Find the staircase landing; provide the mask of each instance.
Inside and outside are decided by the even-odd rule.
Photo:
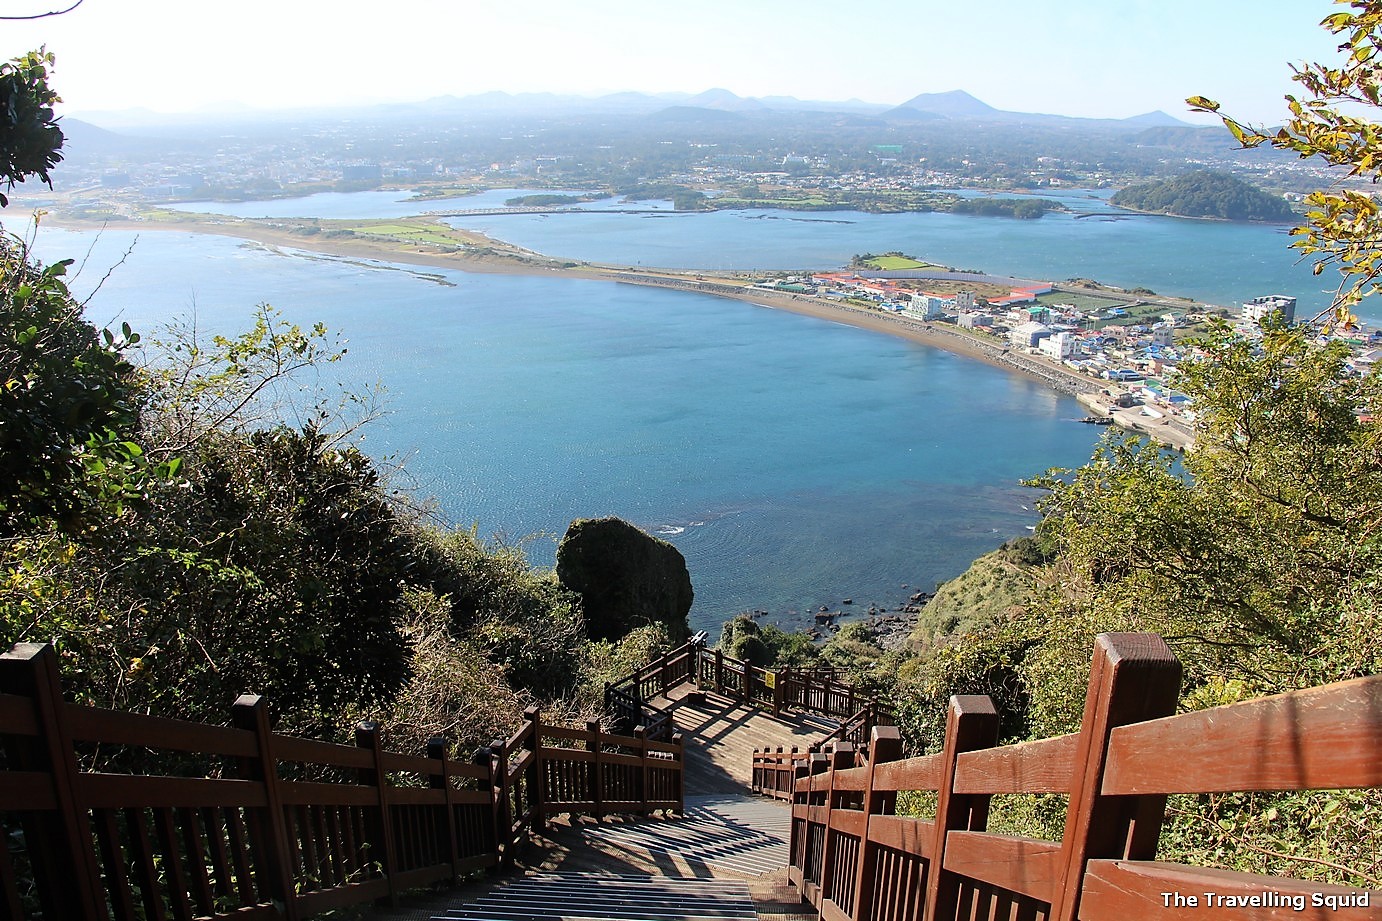
[[[686,740],[685,792],[688,797],[728,793],[746,795],[751,787],[752,757],[755,748],[783,746],[784,750],[796,746],[802,750],[837,727],[837,722],[814,714],[786,713],[779,717],[730,699],[707,693],[702,704],[692,704],[684,701],[693,688],[685,685],[672,690],[668,697],[652,700],[658,706],[675,705],[674,722]]]

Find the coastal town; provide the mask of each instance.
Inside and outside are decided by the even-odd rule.
[[[1172,386],[1178,365],[1197,356],[1192,336],[1215,318],[1230,324],[1237,335],[1259,339],[1265,323],[1297,324],[1297,298],[1279,294],[1250,297],[1238,313],[1196,304],[1197,309],[1166,309],[1135,297],[1097,309],[1060,301],[1070,287],[962,272],[915,270],[861,270],[814,274],[804,277],[758,282],[763,289],[828,300],[894,316],[898,322],[923,325],[928,331],[968,338],[991,359],[1040,376],[1075,395],[1092,414],[1083,421],[1093,424],[1116,424],[1182,451],[1194,447],[1194,402]],[[1347,371],[1365,375],[1382,359],[1382,331],[1353,321],[1341,323],[1306,317],[1320,342],[1339,342],[1348,348]],[[1012,285],[1008,295],[984,297],[966,284],[990,288]],[[926,290],[938,281],[951,291]]]

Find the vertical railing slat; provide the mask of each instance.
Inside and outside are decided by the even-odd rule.
[[[195,902],[199,915],[209,915],[214,912],[215,904],[208,868],[208,857],[202,841],[202,829],[198,811],[190,807],[185,807],[177,810],[181,828],[190,878],[191,894]]]

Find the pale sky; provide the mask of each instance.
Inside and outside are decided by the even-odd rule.
[[[1327,0],[979,0],[973,2],[794,0],[508,0],[392,0],[386,3],[349,0],[86,0],[73,13],[32,22],[0,22],[0,56],[9,58],[43,44],[58,57],[53,82],[68,113],[137,108],[176,113],[232,104],[269,108],[403,101],[494,91],[594,94],[624,90],[697,92],[721,86],[743,96],[788,95],[806,99],[898,104],[920,93],[964,89],[998,109],[1095,117],[1126,117],[1158,109],[1193,122],[1182,99],[1197,93],[1218,99],[1233,115],[1255,122],[1280,122],[1292,63],[1337,60],[1336,39],[1317,26],[1323,17],[1342,8]],[[0,15],[27,15],[68,6],[72,0],[0,0]]]

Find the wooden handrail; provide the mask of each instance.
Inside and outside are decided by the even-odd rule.
[[[1156,861],[1156,849],[1168,793],[1382,787],[1382,675],[1175,716],[1180,666],[1157,636],[1109,633],[1098,637],[1080,733],[996,748],[997,714],[987,697],[952,697],[943,749],[923,757],[899,760],[895,728],[874,727],[864,768],[841,756],[849,744],[841,742],[833,755],[760,750],[753,755],[753,785],[759,793],[793,801],[790,880],[823,917],[832,921],[1032,918],[1103,921],[1166,917],[1251,919],[1306,918],[1346,921],[1382,918],[1382,893]],[[1070,797],[1064,838],[1050,842],[988,833],[990,795],[1057,791]],[[902,791],[930,791],[938,800],[934,820],[895,815],[895,799]],[[1206,891],[1233,899],[1214,906],[1204,903]],[[1177,894],[1199,900],[1171,904]]]
[[[649,705],[649,698],[666,695],[673,688],[688,683],[779,714],[788,707],[841,719],[842,728],[819,742],[820,746],[847,739],[862,745],[873,725],[892,725],[894,720],[890,709],[884,703],[837,679],[837,670],[831,667],[767,669],[707,648],[701,635],[626,676],[605,686],[605,708],[614,715],[615,726],[628,732],[638,725],[644,726],[650,739],[668,738],[674,729],[670,711]]]
[[[583,731],[545,726],[538,711],[530,709],[516,732],[479,753],[473,765],[451,761],[442,740],[430,741],[425,757],[384,750],[381,726],[362,722],[351,747],[272,733],[265,700],[246,694],[232,708],[233,729],[78,706],[62,702],[56,654],[50,645],[20,644],[0,658],[0,804],[7,820],[0,834],[0,918],[26,918],[26,902],[50,918],[99,921],[145,917],[297,919],[444,881],[510,860],[522,839],[556,813],[645,813],[683,809],[684,744],[678,734],[665,741],[607,733],[591,722]],[[221,763],[216,777],[101,773],[79,765],[76,746],[92,743],[140,750],[164,752],[185,766],[187,753]]]

